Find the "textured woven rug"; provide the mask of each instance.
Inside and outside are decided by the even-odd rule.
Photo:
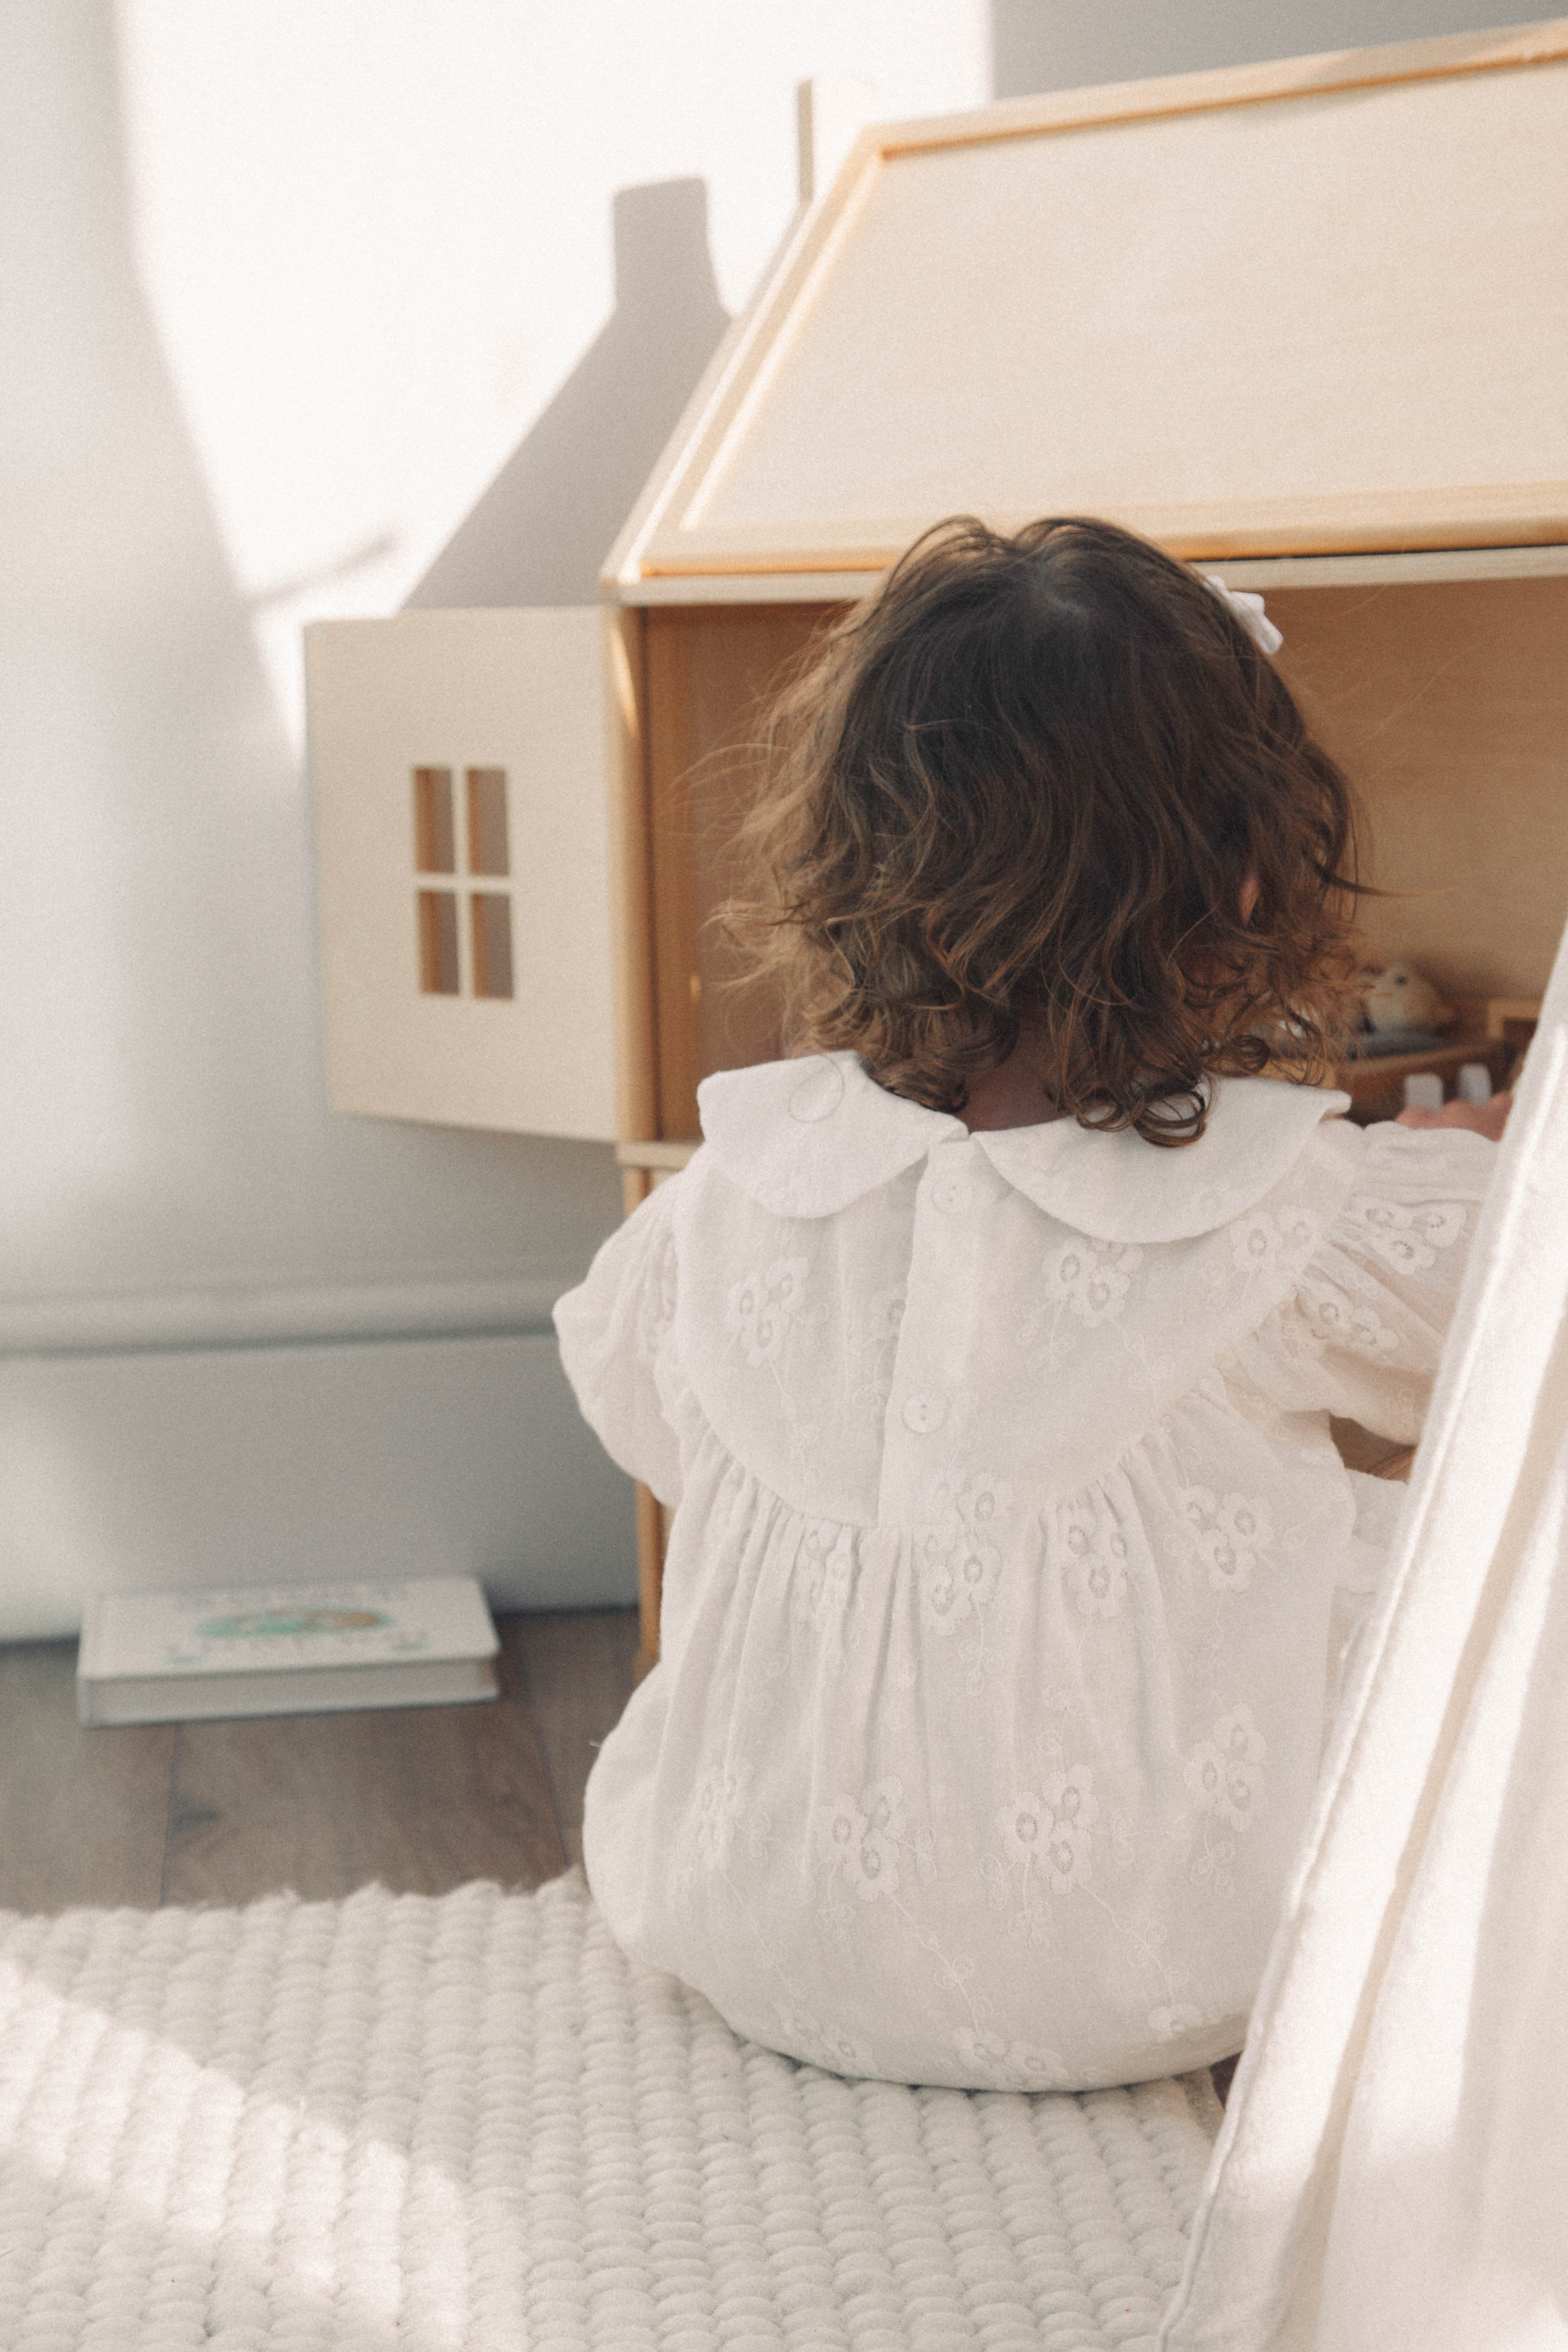
[[[575,1872],[528,1895],[476,1884],[437,1900],[366,1890],[340,1904],[276,1897],[236,1910],[80,1911],[47,1920],[0,1914],[0,2347],[22,2352],[597,2352],[928,2351],[963,2347],[1134,2347],[1153,2344],[1221,2112],[1207,2074],[1079,2096],[929,2090],[842,2080],[737,2038],[699,1995],[622,1957]]]

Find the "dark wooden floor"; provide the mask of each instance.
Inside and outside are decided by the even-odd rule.
[[[373,1881],[398,1892],[441,1893],[475,1877],[533,1888],[580,1860],[581,1791],[598,1744],[618,1718],[632,1686],[637,1612],[612,1611],[500,1618],[502,1692],[497,1703],[168,1726],[82,1729],[75,1719],[75,1641],[0,1647],[0,1908],[50,1914],[79,1905],[151,1908],[165,1904],[241,1903],[287,1885],[308,1899],[335,1898]]]

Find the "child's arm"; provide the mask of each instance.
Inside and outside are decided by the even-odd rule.
[[[669,1339],[674,1311],[675,1251],[673,1226],[674,1197],[681,1180],[677,1175],[655,1189],[598,1251],[584,1282],[557,1301],[553,1317],[564,1369],[583,1415],[619,1467],[648,1486],[662,1503],[673,1507],[680,1499],[681,1477],[678,1441],[662,1409],[654,1370]]]
[[[1509,1114],[1506,1097],[1484,1106],[1449,1105],[1445,1115],[1376,1124],[1362,1131],[1334,1121],[1323,1129],[1322,1148],[1354,1162],[1353,1181],[1297,1277],[1296,1293],[1271,1315],[1240,1353],[1259,1391],[1287,1411],[1322,1411],[1405,1446],[1417,1442],[1497,1155],[1497,1140],[1479,1126],[1487,1113],[1500,1129]],[[1407,1130],[1418,1125],[1438,1131],[1416,1136]]]

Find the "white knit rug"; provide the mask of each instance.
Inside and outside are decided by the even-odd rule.
[[[917,2351],[965,2347],[1134,2347],[1152,2344],[1221,2112],[1206,2074],[1080,2097],[922,2089],[845,2081],[738,2040],[699,1996],[622,1958],[575,1872],[528,1895],[476,1884],[438,1900],[365,1891],[339,1905],[275,1897],[241,1910],[77,1912],[50,1920],[0,1914],[0,2347],[27,2352],[597,2352]]]

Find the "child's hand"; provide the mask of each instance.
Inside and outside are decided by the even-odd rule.
[[[1396,1122],[1418,1128],[1446,1127],[1470,1129],[1496,1141],[1500,1140],[1513,1100],[1512,1090],[1495,1095],[1482,1106],[1457,1100],[1447,1103],[1440,1112],[1409,1108],[1398,1114]]]

